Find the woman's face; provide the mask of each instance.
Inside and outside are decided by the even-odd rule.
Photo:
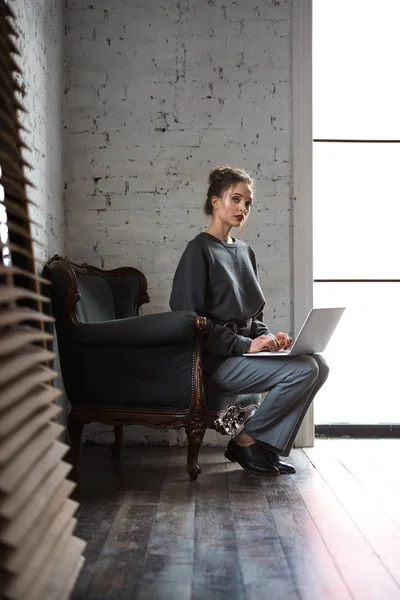
[[[242,182],[238,182],[227,189],[221,198],[214,196],[212,201],[214,210],[213,217],[215,217],[232,227],[238,227],[243,225],[247,219],[250,213],[253,200],[253,193],[251,187],[247,184]]]

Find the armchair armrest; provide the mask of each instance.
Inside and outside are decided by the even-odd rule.
[[[87,345],[122,346],[161,346],[173,344],[187,343],[193,340],[198,330],[196,323],[198,316],[195,312],[187,311],[174,311],[170,312],[100,322],[82,323],[76,326],[74,336],[76,342]]]

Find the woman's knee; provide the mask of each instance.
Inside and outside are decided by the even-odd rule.
[[[321,376],[325,379],[328,377],[329,373],[329,366],[325,358],[322,354],[313,354],[312,357],[314,359],[318,366],[320,376]]]
[[[319,372],[319,363],[314,356],[308,355],[303,355],[296,358],[297,368],[303,373],[308,375],[310,379],[317,379]]]
[[[325,358],[320,354],[316,354],[312,355],[312,357],[316,362],[318,364],[319,372],[319,376],[322,380],[326,380],[329,374],[330,369],[328,364]]]

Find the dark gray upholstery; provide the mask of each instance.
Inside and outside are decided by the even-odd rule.
[[[83,323],[87,323],[132,317],[135,313],[135,307],[139,286],[138,278],[133,275],[103,277],[99,275],[79,273],[77,273],[78,286],[81,295],[81,299],[76,306],[76,313],[79,320]]]
[[[91,323],[116,319],[116,313],[112,289],[108,279],[97,275],[93,275],[77,273],[77,277],[79,292],[82,298],[77,302],[76,309],[76,313],[80,322],[85,323]]]
[[[107,277],[112,291],[114,301],[115,317],[118,319],[134,316],[135,312],[134,311],[136,301],[139,287],[138,279],[132,275],[126,275],[123,277]]]

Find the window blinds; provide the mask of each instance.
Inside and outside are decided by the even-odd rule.
[[[73,536],[77,503],[69,498],[74,484],[66,478],[71,466],[61,460],[67,448],[58,438],[63,429],[54,419],[60,408],[53,403],[60,393],[51,383],[58,374],[47,365],[55,355],[48,350],[48,343],[53,337],[46,332],[45,324],[52,320],[42,309],[49,299],[41,294],[41,284],[46,282],[36,273],[27,190],[30,184],[24,175],[24,167],[28,166],[22,155],[23,144],[18,112],[24,110],[16,96],[20,89],[14,78],[20,70],[14,58],[18,53],[15,43],[17,35],[13,25],[14,15],[4,0],[0,0],[0,280],[0,597],[12,600],[60,600],[68,598],[83,562],[84,542]]]

